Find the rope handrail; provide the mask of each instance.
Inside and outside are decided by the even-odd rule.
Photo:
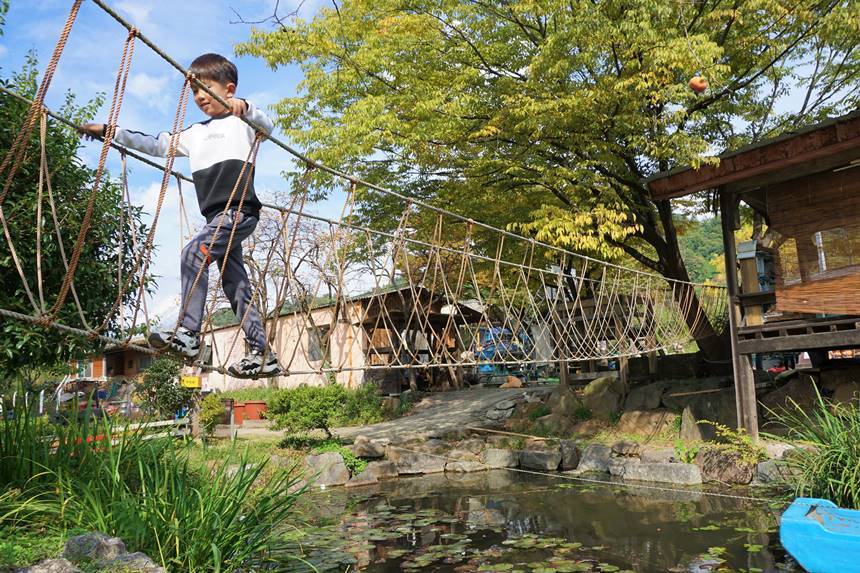
[[[599,264],[669,282],[697,287],[705,287],[725,290],[725,285],[694,282],[668,278],[662,275],[599,260],[506,231],[454,214],[450,214],[456,219],[502,233],[506,236],[531,243],[537,246],[545,247],[564,254]],[[394,238],[393,233],[343,221],[338,221],[321,215],[305,212],[301,215],[320,222],[341,225],[354,230],[367,231],[382,236]],[[142,163],[159,170],[164,171],[164,165],[117,143],[111,142],[111,147]],[[46,108],[44,113],[69,127],[76,129],[77,124],[51,110]],[[265,201],[260,201],[263,207],[288,214],[299,214],[293,209]],[[17,99],[23,103],[34,103],[30,99],[1,85],[0,91]],[[193,184],[193,178],[172,168],[169,172],[172,176]],[[426,247],[437,246],[411,237],[402,237],[405,241]],[[416,204],[421,204],[420,202],[392,191],[391,193],[398,197]],[[488,261],[495,261],[493,257],[477,254],[472,255]],[[427,206],[440,214],[449,215],[447,210]],[[350,180],[353,184],[370,185],[363,182]],[[445,247],[439,247],[455,253],[456,250]],[[98,140],[102,140],[99,136],[94,136]],[[321,170],[329,170],[321,166]],[[378,188],[383,192],[383,188]]]

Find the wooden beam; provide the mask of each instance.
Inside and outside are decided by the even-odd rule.
[[[855,112],[799,132],[787,135],[720,155],[718,164],[703,165],[697,169],[682,168],[654,176],[647,183],[652,199],[657,200],[670,199],[709,189],[723,188],[727,191],[735,191],[800,176],[807,173],[838,167],[860,157],[860,112]]]
[[[805,334],[739,341],[737,347],[740,354],[765,353],[791,351],[803,351],[811,349],[835,349],[845,347],[860,347],[860,330],[849,330],[845,331],[828,332]]]
[[[730,334],[738,425],[756,440],[758,435],[757,403],[752,368],[748,357],[739,353],[737,331],[740,318],[740,307],[736,299],[738,292],[737,261],[734,234],[737,209],[737,196],[722,189],[719,194],[723,240],[724,246]]]

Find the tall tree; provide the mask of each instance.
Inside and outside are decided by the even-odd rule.
[[[81,142],[75,130],[48,118],[44,142],[49,178],[42,177],[40,210],[40,168],[42,159],[40,130],[37,124],[22,164],[14,178],[3,208],[12,244],[0,233],[0,308],[27,314],[36,314],[13,258],[13,248],[34,299],[49,310],[57,298],[66,269],[49,199],[52,195],[66,259],[69,260],[95,178],[95,170],[85,165],[78,157]],[[91,228],[82,247],[80,261],[74,280],[83,313],[90,325],[99,326],[106,321],[105,334],[119,334],[121,327],[116,313],[110,315],[121,285],[132,270],[136,254],[131,239],[132,226],[141,238],[148,231],[141,221],[141,208],[123,206],[121,184],[104,175],[96,198]],[[97,350],[99,346],[92,340],[3,317],[0,323],[0,386],[20,373],[31,379],[34,374]],[[0,154],[7,152],[24,121],[30,105],[5,93],[0,93]],[[31,99],[36,93],[37,65],[32,55],[22,72],[0,80],[0,85]],[[72,94],[67,94],[59,114],[79,124],[91,120],[101,104],[101,98],[79,105]],[[56,315],[59,322],[78,327],[82,326],[73,297],[69,296]],[[123,304],[131,303],[141,282],[133,279],[122,300]]]
[[[276,107],[280,124],[291,138],[323,162],[498,225],[514,227],[561,246],[606,257],[626,258],[672,279],[688,281],[670,201],[652,201],[643,180],[650,174],[684,164],[700,165],[708,154],[737,146],[855,107],[858,101],[860,3],[845,0],[346,0],[319,11],[312,21],[273,15],[273,29],[255,29],[236,52],[261,56],[273,67],[299,63],[304,73],[300,95],[282,100]],[[726,352],[724,343],[705,328],[699,347],[712,356]],[[384,199],[364,213],[385,225],[391,214]],[[688,80],[700,73],[711,85],[702,95],[689,89]],[[788,111],[780,111],[787,93],[800,93],[803,101]]]

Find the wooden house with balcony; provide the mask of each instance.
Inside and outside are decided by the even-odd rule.
[[[826,357],[829,351],[849,350],[860,346],[860,111],[720,155],[720,163],[696,168],[683,167],[654,175],[646,182],[654,201],[670,200],[706,190],[718,193],[724,243],[732,355],[739,425],[755,436],[758,430],[757,403],[751,361],[754,355],[783,352],[808,351],[814,360]],[[767,226],[764,244],[736,244],[735,232],[740,226],[738,205],[742,202],[760,214]]]

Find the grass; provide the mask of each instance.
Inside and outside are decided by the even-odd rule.
[[[26,532],[43,532],[44,545],[24,537],[0,545],[6,560],[22,566],[55,548],[49,540],[71,530],[100,531],[123,539],[130,551],[142,551],[170,570],[195,572],[254,568],[282,548],[273,533],[290,522],[298,493],[291,493],[299,478],[286,469],[268,470],[268,456],[263,454],[264,443],[241,451],[235,444],[220,450],[203,464],[196,463],[190,448],[169,437],[147,438],[104,419],[79,421],[73,418],[65,425],[52,425],[19,407],[11,420],[0,422],[0,528]],[[258,487],[267,471],[266,487]]]
[[[781,440],[787,439],[801,446],[788,457],[788,465],[793,470],[795,495],[802,497],[813,497],[829,499],[841,507],[860,509],[860,410],[854,406],[832,404],[818,394],[814,407],[802,406],[793,402],[787,407],[771,413],[777,422],[786,429],[786,435]]]
[[[60,529],[51,528],[43,527],[13,527],[0,528],[0,572],[13,571],[21,564],[32,564],[45,559],[54,558],[62,552],[66,539],[70,534]]]

